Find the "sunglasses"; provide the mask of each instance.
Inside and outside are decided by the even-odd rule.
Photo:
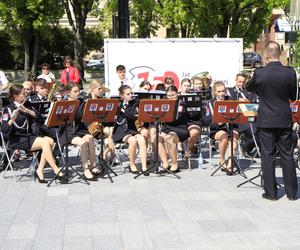
[[[41,69],[45,70],[49,70],[49,68],[45,68],[47,67]]]
[[[30,88],[24,88],[25,91],[30,91],[32,89]]]

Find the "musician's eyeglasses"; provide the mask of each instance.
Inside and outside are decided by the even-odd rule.
[[[44,70],[49,70],[49,68],[45,67],[46,68],[41,68]]]

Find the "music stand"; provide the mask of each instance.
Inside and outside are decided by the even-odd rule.
[[[241,104],[239,105],[244,115],[244,116],[248,117],[248,119],[250,126],[252,137],[253,140],[257,151],[258,156],[260,157],[260,153],[256,138],[255,137],[253,129],[253,125],[255,118],[257,115],[258,104],[256,103],[247,104]],[[255,179],[261,177],[262,177],[262,170],[260,169],[258,173],[258,174],[243,182],[237,185],[237,187],[240,187],[247,183],[251,183],[257,186],[263,186],[263,179],[261,178],[261,184],[259,185],[252,181]]]
[[[139,91],[134,91],[134,95],[135,95],[140,99],[164,99],[164,98],[166,94],[166,92],[164,91],[158,90],[154,90],[146,91],[148,90],[141,91],[141,90]]]
[[[177,114],[178,104],[178,100],[158,100],[144,99],[139,102],[138,122],[147,122],[155,124],[156,134],[156,144],[153,164],[151,168],[147,168],[147,170],[140,173],[134,177],[135,179],[145,173],[150,173],[150,171],[154,169],[156,174],[158,171],[159,164],[158,157],[158,151],[159,129],[159,124],[163,122],[171,122],[175,120]],[[170,174],[180,179],[181,177],[172,172],[168,169],[163,169]]]
[[[84,109],[82,120],[82,122],[88,123],[93,122],[100,122],[102,123],[113,122],[118,108],[119,102],[119,100],[115,99],[88,99],[86,102]],[[104,150],[104,134],[103,130],[100,134],[100,140],[101,144],[100,149],[100,153],[98,158],[100,164],[107,173],[108,176],[111,182],[112,184],[113,182],[111,175],[110,177],[110,172],[117,176],[117,175],[107,163],[103,158]]]
[[[66,150],[66,156],[64,157],[59,141],[58,134],[56,130],[57,141],[60,150],[62,161],[61,159],[61,164],[62,168],[58,172],[47,185],[49,187],[54,180],[58,178],[60,172],[64,171],[67,178],[66,181],[69,182],[70,180],[68,177],[69,168],[71,168],[79,177],[85,181],[85,183],[89,185],[90,183],[86,180],[83,177],[73,166],[69,166],[68,157],[68,136],[67,129],[68,123],[72,123],[74,121],[76,113],[80,103],[78,100],[69,101],[67,100],[61,100],[63,101],[52,102],[50,108],[49,114],[45,122],[47,127],[51,127],[64,126],[65,128],[66,146],[65,144]]]
[[[239,101],[230,101],[224,100],[226,101],[215,101],[214,106],[213,117],[212,122],[215,123],[228,123],[229,127],[231,147],[230,155],[225,162],[218,167],[211,175],[212,176],[226,164],[230,161],[231,161],[231,175],[233,172],[234,165],[237,169],[237,172],[246,179],[247,177],[239,165],[233,151],[233,134],[234,136],[233,129],[233,124],[244,124],[248,122],[248,118],[244,116],[238,104],[247,103],[249,102]]]

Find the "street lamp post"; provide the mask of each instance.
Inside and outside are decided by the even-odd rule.
[[[119,26],[118,31],[118,38],[128,38],[130,37],[130,33],[129,16],[129,5],[128,0],[118,0],[118,21]]]

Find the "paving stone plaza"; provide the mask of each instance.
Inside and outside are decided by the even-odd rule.
[[[261,198],[262,189],[250,183],[237,189],[237,185],[245,180],[240,174],[228,176],[219,170],[214,176],[210,176],[212,170],[205,154],[204,161],[205,169],[197,169],[197,161],[192,161],[192,170],[183,169],[179,174],[182,179],[177,179],[170,175],[160,176],[153,174],[134,179],[132,174],[128,173],[123,174],[122,167],[118,166],[114,167],[119,176],[113,178],[114,183],[110,183],[109,179],[102,179],[87,185],[75,178],[69,185],[54,184],[48,188],[46,185],[35,182],[30,178],[23,178],[20,183],[16,183],[12,178],[3,179],[0,175],[0,245],[2,250],[23,249],[82,249],[243,249],[300,249],[300,201],[289,201],[284,194],[284,189],[280,188],[278,201],[270,201]],[[256,159],[257,163],[244,171],[249,178],[259,173],[260,161]],[[245,159],[240,161],[243,168],[248,168],[251,160]],[[277,172],[279,184],[282,184],[281,171],[278,167]],[[77,151],[74,150],[73,163],[77,161],[76,157]],[[256,183],[260,184],[260,179],[256,179]],[[217,156],[214,161],[218,161]]]

